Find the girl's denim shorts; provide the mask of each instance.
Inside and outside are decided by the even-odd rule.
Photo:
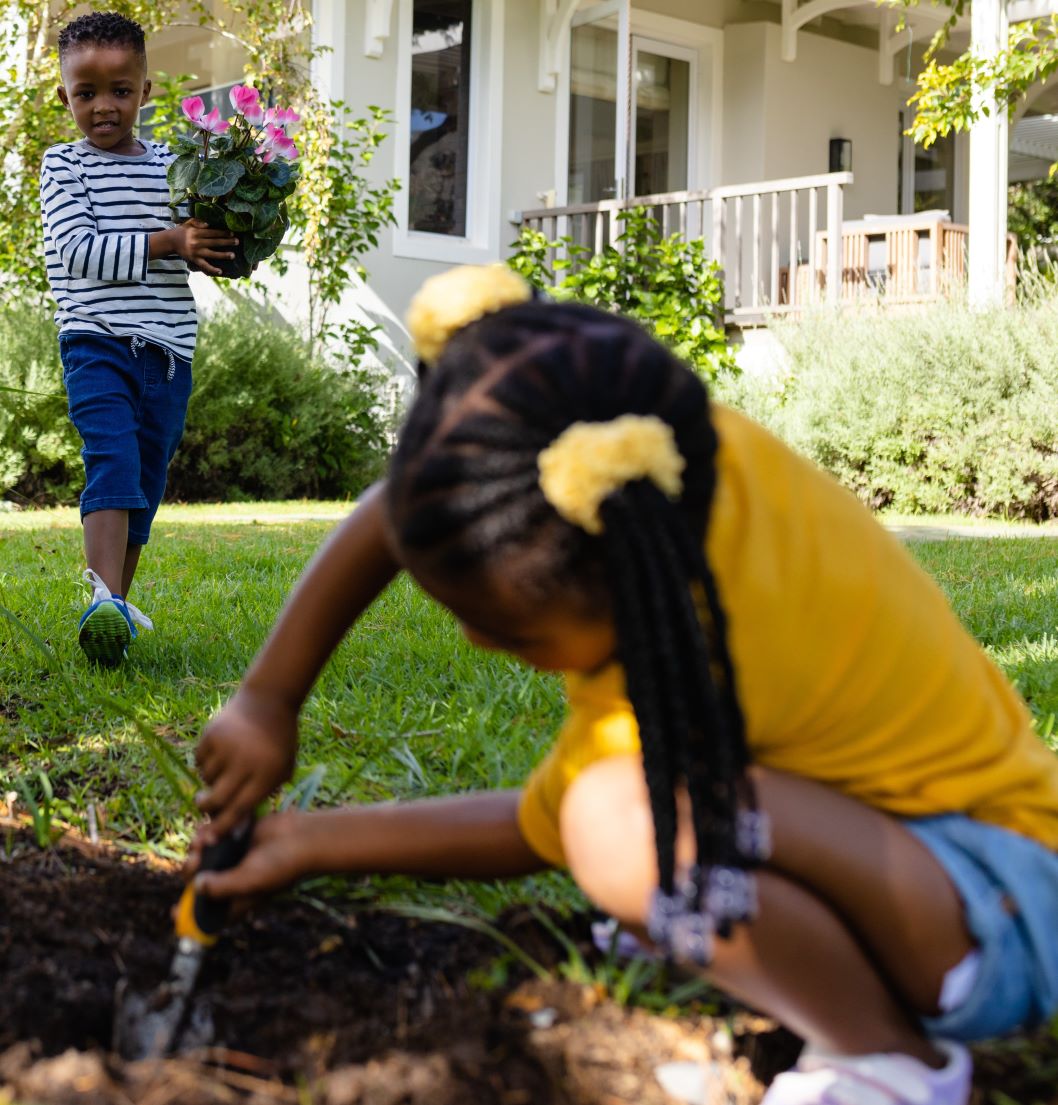
[[[147,544],[152,522],[165,489],[167,469],[182,435],[192,384],[191,363],[159,345],[138,337],[121,337],[79,331],[63,332],[58,336],[70,417],[83,441],[82,455],[87,481],[80,500],[81,517],[106,508],[129,511],[129,544]]]
[[[1058,854],[1028,837],[961,815],[948,815],[904,822],[909,829],[928,847],[950,876],[964,903],[967,925],[978,945],[979,961],[976,979],[968,996],[951,1010],[923,1023],[931,1036],[966,1041],[985,1039],[1041,1024],[1058,1010]]]

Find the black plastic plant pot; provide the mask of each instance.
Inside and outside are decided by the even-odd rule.
[[[220,270],[220,274],[215,279],[235,279],[249,277],[252,273],[252,266],[247,262],[242,241],[231,249],[235,256],[231,259],[213,259],[211,263]]]

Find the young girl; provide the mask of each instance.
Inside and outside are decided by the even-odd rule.
[[[338,637],[399,565],[459,618],[470,641],[567,673],[569,715],[554,747],[522,790],[269,817],[258,822],[250,855],[232,872],[200,876],[204,892],[224,897],[276,889],[310,873],[336,871],[496,877],[565,864],[592,900],[740,999],[773,1015],[809,1042],[795,1070],[779,1076],[766,1095],[767,1105],[966,1105],[972,1065],[963,1043],[1039,1023],[1058,1007],[1058,760],[1035,738],[1023,703],[955,619],[938,589],[851,495],[741,415],[710,402],[696,377],[634,324],[585,307],[530,301],[524,285],[501,270],[459,271],[427,282],[408,319],[429,372],[401,436],[385,489],[375,490],[310,569],[242,688],[207,730],[199,749],[212,835],[226,831],[292,770],[298,707]]]

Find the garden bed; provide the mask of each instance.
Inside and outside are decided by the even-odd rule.
[[[136,990],[151,989],[164,979],[172,951],[169,911],[181,887],[173,873],[80,844],[39,851],[22,833],[9,834],[0,864],[0,975],[4,980],[3,1012],[0,1016],[0,1103],[107,1105],[218,1105],[231,1102],[350,1105],[663,1105],[671,1102],[652,1076],[656,1063],[683,1058],[715,1063],[719,1105],[754,1105],[765,1082],[796,1055],[796,1041],[764,1019],[734,1009],[721,1016],[662,1017],[620,1007],[591,987],[492,969],[500,950],[489,937],[452,925],[422,923],[384,911],[353,912],[336,903],[281,899],[236,924],[207,961],[199,986],[200,1002],[209,1009],[215,1029],[212,1044],[162,1061],[123,1062],[111,1053],[115,989],[122,978]],[[1056,1101],[1058,1047],[1021,1042],[982,1054],[979,1103]],[[536,959],[552,967],[569,956],[530,913],[514,909],[499,921],[504,932]],[[566,923],[567,935],[590,957],[585,921]],[[472,980],[489,974],[501,980],[488,987]]]

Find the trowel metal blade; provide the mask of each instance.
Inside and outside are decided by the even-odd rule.
[[[129,991],[125,980],[120,981],[115,998],[114,1050],[125,1059],[159,1058],[171,1049],[181,1028],[201,965],[205,949],[193,941],[182,939],[165,983],[152,993],[144,995]]]

